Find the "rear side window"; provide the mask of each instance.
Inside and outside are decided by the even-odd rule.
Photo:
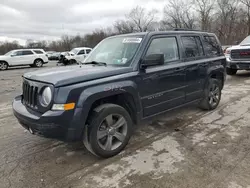
[[[39,50],[32,50],[37,54],[43,54],[43,52]]]
[[[204,36],[204,47],[207,54],[207,55],[212,56],[220,56],[221,54],[221,48],[217,41],[217,39],[213,36]]]
[[[175,37],[166,37],[164,38],[159,38],[153,39],[148,49],[146,56],[152,54],[164,54],[164,60],[165,64],[166,64],[173,61],[179,60],[179,55],[177,41]]]
[[[89,49],[87,49],[86,52],[88,54],[92,51]]]
[[[186,37],[181,37],[185,52],[186,57],[188,58],[192,58],[199,57],[204,55],[204,53],[202,45],[200,38],[201,37],[195,36],[184,36]]]
[[[22,50],[22,55],[32,55],[34,53],[32,51],[28,50],[24,50],[23,52]]]

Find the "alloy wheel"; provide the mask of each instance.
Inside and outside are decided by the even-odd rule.
[[[127,122],[123,116],[118,114],[110,114],[105,118],[99,126],[98,128],[97,135],[98,145],[104,150],[108,151],[112,151],[116,149],[122,145],[125,140],[128,130]]]
[[[209,96],[208,100],[209,98],[209,103],[211,106],[215,106],[219,103],[220,99],[220,89],[218,85],[214,83],[214,84],[211,85],[209,92]]]
[[[2,62],[0,64],[0,70],[5,70],[9,67],[8,66],[6,63]]]

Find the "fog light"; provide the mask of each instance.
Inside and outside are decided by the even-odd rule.
[[[67,104],[55,104],[52,106],[52,110],[59,111],[66,111],[71,110],[75,108],[75,103],[69,103]]]

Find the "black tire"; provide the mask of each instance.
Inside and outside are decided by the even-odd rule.
[[[221,99],[221,95],[222,85],[221,81],[217,79],[210,78],[208,82],[204,91],[204,97],[200,104],[200,108],[204,110],[212,110],[216,109],[219,104]]]
[[[237,69],[227,68],[226,67],[226,71],[228,75],[235,75],[237,73]]]
[[[98,157],[107,158],[114,156],[118,154],[125,148],[129,141],[132,134],[132,130],[133,124],[132,120],[129,114],[123,107],[113,104],[104,104],[94,109],[92,114],[89,120],[88,119],[89,125],[89,129],[87,137],[89,138],[88,143],[84,142],[85,145],[88,150]],[[116,128],[109,124],[107,120],[111,116],[112,121],[113,125],[121,125]],[[106,136],[100,136],[102,132]],[[100,137],[98,139],[98,132]],[[108,142],[112,144],[109,146]],[[116,137],[119,136],[120,140]],[[123,123],[117,123],[119,122],[125,122]],[[117,122],[115,121],[117,117]],[[111,148],[107,150],[106,148]],[[120,133],[120,131],[124,133]],[[114,130],[114,132],[111,131]],[[111,140],[111,142],[108,141]]]
[[[38,68],[42,67],[44,63],[42,59],[36,59],[33,64],[35,66],[33,67],[38,67]]]
[[[8,63],[4,62],[0,62],[0,70],[2,71],[7,70],[9,66]]]

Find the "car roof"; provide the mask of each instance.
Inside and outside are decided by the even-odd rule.
[[[78,50],[87,49],[92,49],[88,47],[75,47],[77,48],[73,48]]]
[[[189,30],[171,30],[167,31],[158,31],[142,32],[133,33],[123,34],[117,35],[109,37],[110,38],[124,36],[139,36],[143,37],[147,35],[151,36],[154,35],[163,35],[180,34],[197,34],[214,35],[214,33],[205,32],[205,31]]]
[[[40,50],[45,51],[42,49],[15,49],[14,51],[27,50]]]

